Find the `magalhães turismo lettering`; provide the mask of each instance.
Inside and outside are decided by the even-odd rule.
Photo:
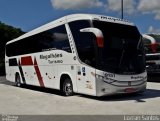
[[[58,54],[58,53],[53,54],[52,52],[51,54],[45,55],[40,55],[40,59],[44,59],[47,60],[53,58],[59,58],[63,57],[63,54],[61,53]]]

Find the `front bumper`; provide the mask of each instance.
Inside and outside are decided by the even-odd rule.
[[[103,80],[97,79],[96,78],[97,85],[96,87],[97,91],[96,96],[103,96],[110,95],[123,94],[143,92],[146,90],[147,80],[147,78],[144,78],[144,79],[137,81],[116,81],[112,83],[108,83]]]

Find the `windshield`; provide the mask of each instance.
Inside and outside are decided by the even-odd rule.
[[[143,45],[140,33],[139,32],[135,26],[124,25],[120,24],[106,22],[98,21],[93,21],[93,25],[94,27],[99,29],[102,31],[104,38],[104,47],[102,48],[98,48],[98,63],[97,67],[98,69],[113,73],[122,74],[138,74],[144,72],[145,68],[145,59]]]

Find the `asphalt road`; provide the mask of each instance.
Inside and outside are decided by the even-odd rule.
[[[38,88],[40,87],[26,86],[21,88],[17,87],[15,87],[13,83],[9,82],[4,78],[6,77],[0,77],[0,114],[24,115],[138,115],[144,114],[151,115],[160,115],[160,84],[158,81],[160,78],[156,78],[156,82],[148,82],[147,89],[146,93],[135,95],[128,95],[110,96],[98,98],[96,97],[89,96],[78,94],[75,95],[70,97],[65,97],[60,95],[59,91],[50,89]]]

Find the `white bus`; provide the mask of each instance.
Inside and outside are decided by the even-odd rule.
[[[142,38],[137,28],[134,24],[127,21],[116,18],[101,15],[83,14],[72,14],[74,15],[69,15],[54,21],[25,34],[11,41],[6,44],[6,53],[5,57],[6,71],[6,78],[10,81],[15,82],[17,86],[24,84],[39,86],[61,90],[64,95],[68,96],[73,95],[74,92],[84,94],[96,96],[102,96],[115,94],[145,92],[147,76],[145,68],[145,56]]]
[[[147,33],[149,34],[143,34],[143,39],[146,55],[146,65],[147,73],[149,74],[160,73],[160,34],[150,33],[151,34]]]

